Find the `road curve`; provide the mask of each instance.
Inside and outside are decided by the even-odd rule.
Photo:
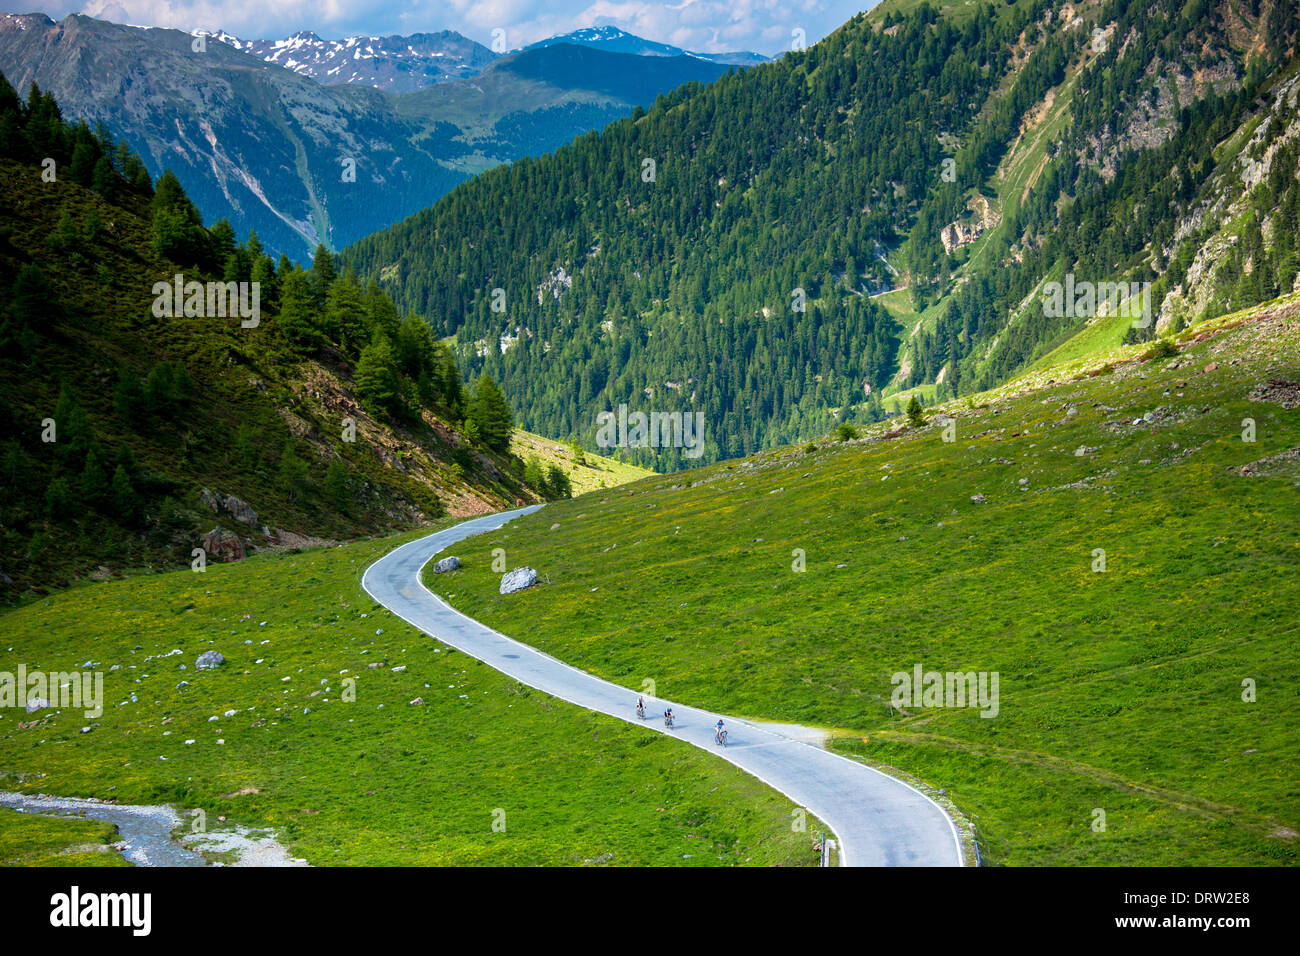
[[[497,529],[514,518],[539,509],[540,505],[472,519],[400,546],[365,569],[361,587],[379,603],[415,627],[531,687],[580,706],[681,739],[725,759],[768,784],[825,822],[837,837],[842,866],[960,866],[965,862],[957,830],[949,816],[923,793],[879,771],[766,727],[724,715],[730,734],[727,748],[715,745],[712,727],[720,715],[670,701],[648,699],[648,719],[642,721],[634,715],[637,692],[605,681],[491,629],[457,611],[424,587],[419,572],[432,557],[467,537]],[[663,706],[671,706],[677,719],[674,730],[665,729],[662,718]]]

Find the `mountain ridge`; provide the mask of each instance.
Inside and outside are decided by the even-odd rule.
[[[620,92],[647,100],[688,80],[708,79],[729,69],[721,64],[608,54],[568,45],[494,59],[472,77],[434,84],[408,93],[390,93],[360,83],[327,85],[219,41],[174,30],[127,27],[75,14],[55,23],[45,15],[0,16],[0,70],[24,90],[31,81],[54,93],[65,111],[92,124],[103,123],[142,157],[154,177],[171,168],[209,219],[227,218],[242,236],[254,228],[267,248],[301,258],[319,243],[340,247],[427,205],[480,170],[554,148],[631,111],[637,104],[620,97]],[[585,67],[564,74],[582,85],[567,89],[515,71],[531,61],[553,62],[575,50]]]
[[[1184,322],[1288,291],[1300,269],[1293,250],[1297,115],[1289,99],[1263,124],[1266,91],[1294,71],[1296,26],[1282,2],[1063,2],[1021,0],[938,9],[925,3],[886,2],[812,46],[698,89],[677,90],[649,109],[544,157],[478,177],[426,210],[345,250],[344,257],[457,342],[466,366],[491,372],[535,427],[595,444],[598,413],[624,404],[704,411],[713,431],[704,460],[743,455],[824,431],[841,420],[876,421],[915,399],[926,402],[993,386],[1057,347],[1099,316],[1048,315],[1041,288],[1070,274],[1090,286],[1137,283],[1148,292],[1153,316],[1119,335],[1146,338],[1169,330],[1173,291],[1209,239],[1180,225],[1242,148],[1260,152],[1265,190],[1250,187],[1250,216],[1222,211],[1202,226],[1236,248],[1216,302],[1199,301]],[[680,455],[642,448],[625,453],[660,468],[681,466]],[[516,344],[505,354],[477,348],[508,329]],[[492,289],[505,290],[507,314],[489,308]],[[539,230],[511,210],[540,214],[549,227]],[[1265,139],[1255,144],[1243,131],[1258,126]],[[640,176],[646,160],[655,162],[656,178]]]

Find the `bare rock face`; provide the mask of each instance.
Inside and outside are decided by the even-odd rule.
[[[243,543],[237,535],[217,526],[207,533],[203,539],[202,546],[210,558],[219,556],[222,561],[241,561],[245,559],[246,553]]]
[[[200,493],[200,501],[216,514],[225,513],[237,521],[250,527],[257,528],[260,522],[258,515],[248,503],[233,495],[224,495],[219,492],[214,492],[207,488],[203,488]]]
[[[503,575],[498,592],[503,595],[514,593],[532,587],[538,583],[538,572],[530,567],[523,567],[512,570]]]
[[[227,496],[225,500],[226,511],[237,521],[255,529],[259,523],[258,515],[248,503],[234,496]]]
[[[977,196],[968,201],[968,208],[973,215],[970,222],[958,220],[943,227],[940,232],[940,240],[946,252],[950,253],[960,247],[974,242],[984,232],[997,226],[1001,220],[1001,216],[983,196]]]

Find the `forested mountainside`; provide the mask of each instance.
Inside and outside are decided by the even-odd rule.
[[[454,358],[417,317],[402,316],[379,287],[338,271],[324,248],[308,270],[266,254],[255,234],[240,243],[224,219],[205,228],[193,204],[170,173],[153,183],[138,156],[100,133],[63,121],[53,96],[33,86],[25,103],[0,76],[0,503],[0,601],[10,602],[35,589],[134,568],[183,568],[204,548],[204,561],[234,560],[253,552],[408,527],[437,516],[487,512],[567,491],[567,481],[531,470],[509,450],[512,423],[505,401],[490,379],[464,390]]]
[[[1131,338],[1290,290],[1296,272],[1293,239],[1282,239],[1296,203],[1295,7],[1279,0],[1109,0],[1079,4],[1048,0],[944,6],[889,0],[814,46],[705,86],[687,87],[548,156],[489,171],[402,223],[345,249],[344,260],[455,341],[461,364],[496,378],[527,427],[593,444],[601,410],[701,411],[708,425],[703,462],[826,432],[838,419],[879,419],[893,395],[952,396],[994,385],[1087,330],[1098,315],[1044,315],[1041,289],[1067,274],[1090,283],[1151,282],[1152,322],[1109,330]],[[687,462],[678,452],[641,449],[633,455],[667,468]]]
[[[52,92],[67,116],[105,127],[140,156],[154,178],[170,168],[209,221],[225,217],[241,236],[254,228],[269,251],[302,259],[321,243],[336,249],[421,209],[482,169],[555,148],[631,112],[634,106],[688,81],[712,80],[732,67],[687,57],[641,57],[568,44],[495,58],[474,75],[399,94],[359,84],[329,85],[217,39],[169,29],[142,29],[73,14],[56,23],[41,14],[0,14],[0,69],[20,91],[33,82]]]

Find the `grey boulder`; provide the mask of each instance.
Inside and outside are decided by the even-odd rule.
[[[504,595],[514,593],[532,587],[538,583],[538,574],[536,570],[530,567],[521,567],[508,572],[502,576],[499,593]]]
[[[196,659],[195,670],[202,670],[214,668],[225,663],[225,659],[223,655],[215,651],[207,651],[202,654]]]
[[[454,556],[449,556],[438,561],[434,564],[432,569],[434,573],[443,573],[456,570],[461,566],[458,557]]]

